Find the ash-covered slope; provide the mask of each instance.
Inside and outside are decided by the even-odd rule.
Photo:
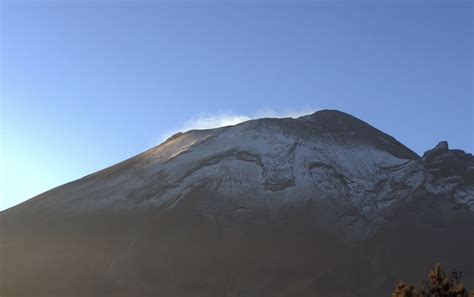
[[[15,296],[102,296],[296,296],[377,296],[388,294],[398,277],[415,279],[424,275],[433,262],[441,260],[464,270],[468,282],[474,282],[474,158],[460,150],[449,150],[445,142],[420,157],[391,137],[352,116],[338,111],[325,110],[297,119],[259,119],[232,126],[209,130],[197,130],[176,134],[161,145],[116,165],[45,193],[0,214],[0,294]],[[456,245],[456,254],[450,249]]]

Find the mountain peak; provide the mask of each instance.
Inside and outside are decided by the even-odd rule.
[[[356,117],[342,111],[325,109],[326,110],[321,110],[309,115],[298,118],[297,120],[308,122],[314,132],[333,133],[336,135],[340,135],[341,138],[347,138],[352,136],[356,141],[365,143],[371,145],[388,152],[397,157],[409,159],[419,159],[418,155],[407,147],[402,144],[393,137],[381,131],[362,120]]]
[[[115,296],[228,296],[275,296],[282,288],[281,283],[295,289],[281,296],[342,295],[359,288],[359,281],[366,283],[378,280],[373,295],[364,290],[349,296],[379,296],[395,279],[380,279],[380,270],[391,276],[401,273],[393,268],[394,261],[409,264],[414,259],[434,260],[426,256],[447,255],[448,263],[459,263],[458,255],[466,255],[466,263],[473,263],[472,247],[474,227],[474,156],[459,150],[449,150],[446,142],[442,142],[422,159],[395,139],[361,120],[337,110],[324,110],[296,119],[260,119],[216,129],[196,130],[176,134],[160,145],[114,166],[44,193],[18,206],[0,213],[0,243],[2,292],[17,296],[103,296],[105,292]],[[451,246],[440,244],[439,238],[454,239],[458,244],[457,254],[453,255]],[[400,248],[400,241],[405,237],[414,242],[407,248]],[[357,281],[347,280],[346,275],[362,275]],[[334,285],[347,284],[343,290],[334,291]],[[401,264],[408,273],[416,267]],[[294,275],[302,278],[295,282]]]
[[[319,110],[311,114],[300,117],[299,119],[311,121],[326,121],[330,120],[347,121],[356,120],[360,121],[360,120],[353,116],[347,113],[338,110],[328,109],[322,109],[324,110]]]

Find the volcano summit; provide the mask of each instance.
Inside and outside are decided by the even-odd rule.
[[[194,130],[176,134],[158,146],[111,167],[51,190],[0,213],[0,296],[228,296],[319,296],[323,297],[366,296],[388,296],[399,278],[418,283],[436,260],[451,268],[464,270],[464,283],[472,288],[474,281],[474,156],[459,150],[450,150],[446,142],[442,142],[421,157],[389,135],[350,115],[335,110],[325,110],[295,119],[258,119],[231,126],[207,130]]]

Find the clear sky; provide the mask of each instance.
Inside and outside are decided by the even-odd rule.
[[[0,209],[7,208],[47,190],[118,162],[155,145],[172,132],[193,127],[205,127],[268,115],[284,116],[308,113],[323,108],[338,109],[355,115],[393,136],[420,154],[443,140],[448,140],[452,147],[474,152],[473,79],[473,4],[469,1],[387,1],[289,2],[255,1],[227,2],[184,1],[180,2],[126,1],[4,1],[0,2],[1,47],[1,93]]]

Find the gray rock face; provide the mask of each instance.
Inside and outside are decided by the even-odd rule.
[[[208,130],[196,130],[177,134],[158,146],[119,164],[42,194],[0,214],[0,294],[11,296],[214,296],[375,296],[388,295],[398,278],[416,281],[424,276],[435,260],[464,270],[468,286],[474,282],[474,156],[459,150],[450,150],[444,141],[420,157],[392,137],[349,115],[338,111],[326,110],[296,119],[259,119],[234,126]]]
[[[449,150],[447,142],[443,141],[438,144],[434,149],[426,152],[422,159],[424,166],[429,173],[429,181],[426,186],[427,190],[431,193],[435,194],[439,194],[446,197],[453,197],[459,203],[467,205],[470,209],[474,211],[474,157],[470,154],[466,153],[461,150]]]

